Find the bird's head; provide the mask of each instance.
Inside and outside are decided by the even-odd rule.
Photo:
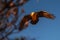
[[[29,15],[33,16],[35,13],[36,12],[33,12]]]

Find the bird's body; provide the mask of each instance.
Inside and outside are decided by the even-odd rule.
[[[24,16],[20,23],[19,31],[20,30],[24,29],[24,27],[25,23],[29,21],[29,19],[31,24],[35,24],[39,21],[39,17],[45,17],[50,19],[54,19],[55,16],[51,14],[47,13],[49,12],[44,11],[41,11],[37,12],[32,12],[31,14],[27,15]]]

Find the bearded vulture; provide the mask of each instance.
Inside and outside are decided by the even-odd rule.
[[[25,15],[22,19],[20,23],[19,30],[21,30],[27,27],[26,25],[28,25],[28,21],[30,20],[30,23],[34,25],[35,24],[39,21],[39,17],[45,17],[50,19],[54,19],[56,17],[54,15],[49,13],[45,11],[41,11],[37,12],[32,12],[31,14],[27,15]]]

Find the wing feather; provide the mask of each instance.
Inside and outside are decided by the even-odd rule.
[[[39,11],[41,12],[37,12],[37,16],[39,17],[43,17],[51,19],[54,19],[55,17],[55,16],[45,11]]]
[[[26,27],[24,26],[25,24],[26,23],[31,19],[30,15],[25,15],[21,21],[20,23],[19,30],[22,30]]]

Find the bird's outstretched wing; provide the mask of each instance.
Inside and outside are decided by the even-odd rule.
[[[28,23],[28,22],[31,18],[30,15],[25,15],[21,21],[20,24],[19,29],[20,31],[27,27]]]
[[[45,11],[39,11],[41,12],[36,12],[39,18],[40,17],[45,17],[50,19],[54,19],[56,17],[54,15],[49,13]]]

